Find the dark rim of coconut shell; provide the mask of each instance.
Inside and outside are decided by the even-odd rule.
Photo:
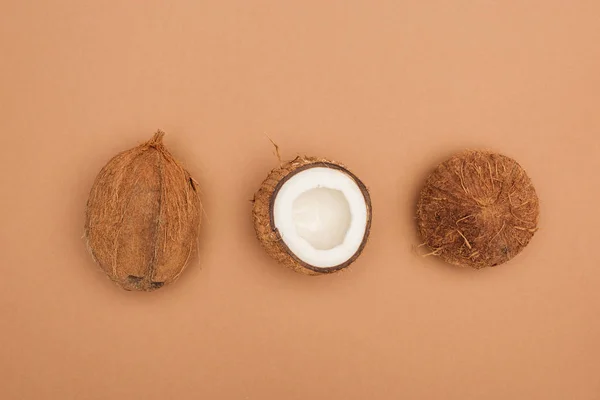
[[[276,236],[279,242],[286,252],[291,257],[304,268],[323,274],[332,273],[340,270],[350,265],[360,256],[366,245],[370,233],[372,216],[372,205],[369,193],[366,187],[359,178],[342,166],[333,163],[325,162],[314,162],[297,168],[281,179],[276,186],[270,199],[269,208],[269,212],[270,224],[272,231]],[[274,202],[280,190],[287,181],[297,174],[305,170],[319,167],[333,169],[341,171],[352,179],[359,188],[363,196],[367,210],[367,221],[361,244],[354,254],[347,260],[343,263],[332,267],[320,267],[309,264],[300,259],[292,252],[283,239],[275,225],[274,216]]]

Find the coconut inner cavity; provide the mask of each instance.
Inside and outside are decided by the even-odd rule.
[[[339,266],[352,258],[359,249],[367,232],[369,217],[367,202],[360,187],[350,176],[340,169],[317,166],[297,172],[283,183],[275,195],[272,211],[272,216],[274,225],[290,253],[303,262],[314,267],[326,268]]]
[[[350,208],[347,199],[341,191],[322,187],[310,189],[300,195],[293,201],[293,219],[297,234],[312,245],[315,249],[324,250],[328,250],[342,244],[350,226],[351,218]]]

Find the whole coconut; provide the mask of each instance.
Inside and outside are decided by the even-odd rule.
[[[201,215],[201,206],[196,183],[189,174],[173,157],[162,142],[164,132],[158,131],[151,140],[115,156],[102,168],[91,189],[87,205],[85,228],[85,236],[88,247],[94,259],[109,277],[118,285],[127,290],[152,291],[176,280],[183,271],[196,247]]]

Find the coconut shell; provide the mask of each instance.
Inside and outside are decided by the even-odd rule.
[[[306,157],[298,157],[293,160],[283,163],[278,167],[272,170],[254,196],[254,203],[252,215],[257,237],[268,254],[279,263],[296,271],[309,275],[318,275],[332,273],[346,268],[358,258],[364,249],[368,239],[371,225],[372,207],[369,193],[365,185],[353,174],[345,168],[342,164],[322,158]],[[310,265],[298,258],[288,247],[282,239],[280,234],[274,223],[273,209],[275,197],[284,183],[297,173],[307,169],[317,167],[333,168],[343,172],[356,182],[364,197],[367,207],[367,224],[365,234],[359,248],[352,257],[342,264],[326,268]]]
[[[88,248],[96,262],[116,284],[127,290],[152,291],[176,280],[183,271],[196,248],[201,216],[201,206],[196,183],[189,174],[172,156],[162,143],[164,132],[158,131],[150,141],[114,156],[101,170],[92,187],[87,205],[85,231]]]
[[[486,151],[466,151],[453,157],[439,165],[427,179],[418,201],[417,210],[418,228],[425,244],[431,249],[431,255],[437,255],[447,262],[455,265],[479,268],[496,266],[506,262],[518,254],[529,242],[538,228],[539,202],[534,186],[524,170],[515,160],[500,154]]]

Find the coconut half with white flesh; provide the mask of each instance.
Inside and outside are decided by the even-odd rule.
[[[367,242],[371,226],[372,208],[369,193],[364,184],[341,164],[324,159],[305,157],[298,158],[284,163],[272,171],[263,183],[254,198],[253,219],[257,236],[268,254],[280,263],[297,271],[312,275],[332,273],[347,267],[359,257]]]

